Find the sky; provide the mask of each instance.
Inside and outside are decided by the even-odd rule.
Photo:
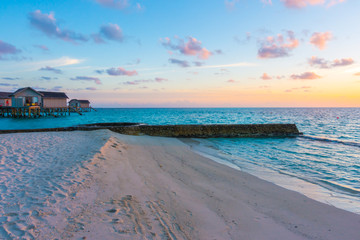
[[[360,1],[356,0],[166,0],[53,0],[0,0],[0,91],[12,92],[21,87],[32,87],[39,91],[64,91],[70,98],[88,99],[94,107],[360,107],[360,29],[357,25],[360,21]]]

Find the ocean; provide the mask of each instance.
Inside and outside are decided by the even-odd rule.
[[[360,214],[360,108],[224,108],[144,109],[131,109],[105,108],[92,112],[88,112],[81,116],[77,114],[55,118],[51,117],[36,119],[20,119],[0,118],[0,129],[29,129],[74,126],[80,124],[107,122],[133,122],[159,125],[164,124],[241,124],[264,123],[295,123],[299,129],[305,135],[294,138],[227,138],[197,139],[190,144],[194,150],[210,156],[215,160],[234,168],[242,170],[289,189],[300,192],[314,199]]]

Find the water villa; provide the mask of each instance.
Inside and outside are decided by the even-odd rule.
[[[97,111],[91,107],[90,104],[89,100],[85,100],[71,99],[69,102],[69,107],[71,107],[77,109],[81,109],[81,110],[86,112],[89,111],[93,110]]]
[[[30,87],[25,88],[21,88],[16,91],[12,93],[6,92],[0,92],[0,117],[29,117],[52,116],[62,116],[68,114],[69,116],[71,112],[75,112],[81,115],[81,112],[86,111],[90,111],[91,109],[89,100],[77,100],[86,102],[86,104],[74,107],[71,103],[68,107],[67,101],[68,97],[64,92],[60,92],[38,91]]]

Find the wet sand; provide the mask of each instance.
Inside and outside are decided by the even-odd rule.
[[[243,172],[225,166],[192,152],[189,146],[174,138],[119,135],[106,130],[89,132],[12,134],[0,136],[1,147],[2,183],[1,195],[2,201],[0,210],[2,227],[0,231],[0,237],[17,237],[43,239],[55,238],[72,239],[314,239],[360,239],[360,216],[310,199],[300,194],[280,187]],[[36,190],[41,194],[37,202],[31,202]],[[38,162],[46,165],[39,173],[38,167],[31,167]],[[18,175],[23,177],[19,183],[15,181]],[[10,161],[16,161],[17,165],[11,165]],[[38,148],[38,151],[25,150]],[[30,178],[33,183],[26,183]]]

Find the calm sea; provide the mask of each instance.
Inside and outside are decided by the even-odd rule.
[[[100,109],[96,112],[86,113],[82,116],[75,114],[66,117],[33,119],[0,119],[0,129],[19,129],[42,128],[71,126],[79,124],[107,122],[134,122],[150,124],[214,124],[289,123],[295,123],[304,136],[293,138],[277,138],[215,139],[199,140],[197,145],[203,149],[210,148],[213,156],[214,154],[224,163],[233,167],[243,170],[280,185],[303,193],[318,200],[355,212],[360,213],[360,108],[198,108],[196,109]]]

